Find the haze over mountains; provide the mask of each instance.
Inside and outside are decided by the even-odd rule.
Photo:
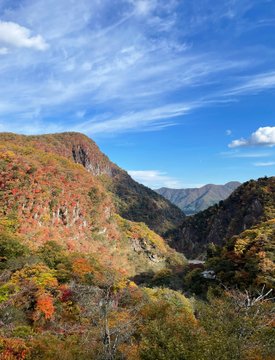
[[[170,188],[163,187],[154,191],[163,196],[171,202],[177,206],[187,215],[192,215],[204,210],[222,200],[226,199],[235,189],[241,185],[241,183],[236,181],[226,183],[225,185],[220,185],[208,184],[199,188],[174,189]]]

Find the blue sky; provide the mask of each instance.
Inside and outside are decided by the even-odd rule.
[[[28,134],[35,134],[68,131],[80,131],[93,138],[111,159],[130,173],[136,179],[153,188],[164,186],[173,187],[192,187],[209,183],[223,183],[233,180],[244,181],[248,179],[274,175],[275,161],[275,6],[274,0],[220,0],[215,2],[207,0],[0,0],[0,130]]]

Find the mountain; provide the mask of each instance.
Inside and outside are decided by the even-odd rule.
[[[165,187],[155,190],[159,194],[163,196],[177,206],[187,215],[193,215],[197,213],[206,209],[222,200],[226,199],[241,183],[237,182],[229,182],[224,185],[217,185],[209,184],[199,188],[177,189],[165,188]]]
[[[6,133],[1,135],[0,140],[2,141],[20,144],[23,146],[30,146],[46,153],[50,153],[65,157],[70,160],[82,165],[85,169],[99,180],[107,190],[113,194],[113,200],[116,206],[117,212],[126,219],[138,222],[144,222],[148,227],[162,236],[168,229],[174,228],[180,224],[184,216],[178,207],[172,204],[167,200],[150,189],[136,182],[123,170],[109,160],[107,156],[102,153],[93,140],[82,134],[78,133],[66,133],[37,136],[21,136]]]
[[[95,143],[83,135],[71,133],[40,136],[25,136],[5,133],[0,135],[0,230],[8,239],[11,235],[22,239],[23,243],[35,250],[49,241],[54,241],[69,251],[93,254],[105,266],[133,275],[142,271],[165,268],[170,263],[181,258],[169,248],[161,237],[148,228],[141,220],[160,230],[164,230],[175,225],[180,218],[180,210],[158,195],[135,182],[122,170],[101,153]],[[129,192],[137,196],[130,205],[125,204]],[[153,213],[158,220],[150,222]],[[128,221],[126,217],[137,220],[139,222]],[[118,184],[121,178],[124,185]],[[159,220],[163,223],[158,228]],[[126,184],[129,188],[123,189]],[[120,214],[126,215],[124,219]],[[144,207],[144,213],[140,212]]]
[[[251,180],[245,183],[238,188],[225,200],[193,216],[186,218],[176,231],[171,231],[168,236],[170,239],[170,245],[176,249],[191,257],[196,257],[205,253],[208,244],[213,243],[218,245],[222,245],[233,236],[237,235],[253,226],[261,223],[275,217],[275,176],[268,178],[261,178],[257,180]]]

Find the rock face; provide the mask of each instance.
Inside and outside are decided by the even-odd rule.
[[[209,184],[199,188],[179,189],[161,188],[154,191],[163,196],[177,206],[187,215],[193,215],[197,213],[206,209],[222,200],[226,199],[235,189],[242,184],[238,182],[230,182],[224,185],[217,185]]]
[[[210,208],[193,216],[186,218],[178,229],[169,233],[170,244],[179,251],[183,252],[190,257],[196,257],[205,253],[207,245],[211,243],[222,245],[234,235],[238,235],[243,231],[253,226],[274,216],[275,198],[275,176],[268,178],[262,178],[257,181],[252,180],[245,183],[236,190],[233,193],[229,198]]]
[[[85,149],[85,147],[80,144],[76,145],[72,145],[72,154],[73,160],[77,163],[81,164],[91,173],[96,176],[97,176],[105,174],[109,176],[112,176],[112,171],[111,167],[106,164],[101,164],[101,162],[93,162],[91,158],[89,153],[89,149]]]
[[[22,141],[26,144],[32,145],[45,152],[52,153],[66,157],[83,166],[93,175],[99,178],[105,188],[114,194],[117,210],[121,216],[132,221],[143,222],[153,230],[159,234],[163,235],[170,229],[176,228],[182,222],[184,215],[181,210],[163,197],[152,190],[136,182],[123,170],[109,160],[107,156],[103,154],[93,140],[82,134],[78,133],[62,133],[60,134],[33,136],[17,136],[13,134],[5,134],[5,137],[10,139],[10,141]]]

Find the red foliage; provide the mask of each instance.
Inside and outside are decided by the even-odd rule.
[[[60,296],[60,300],[61,302],[65,302],[69,301],[72,297],[73,293],[66,285],[64,285],[59,288],[59,289],[61,293]]]

